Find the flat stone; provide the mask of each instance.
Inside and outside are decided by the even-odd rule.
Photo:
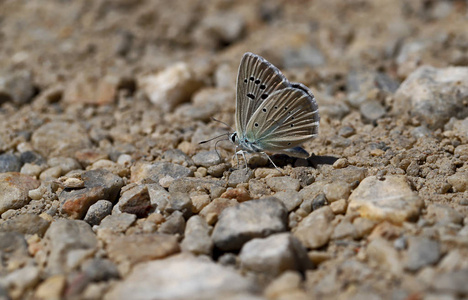
[[[416,271],[426,266],[435,264],[439,261],[441,254],[440,246],[438,242],[424,237],[413,237],[408,240],[409,244],[405,266],[406,269],[412,271]]]
[[[0,232],[0,254],[2,258],[3,263],[2,270],[13,270],[18,268],[26,264],[30,259],[28,251],[28,245],[23,235],[17,232]]]
[[[360,105],[360,111],[363,118],[365,120],[368,122],[372,122],[377,120],[385,116],[386,112],[386,110],[384,106],[378,101],[374,100],[368,100],[366,101]]]
[[[111,214],[113,205],[111,201],[105,200],[98,200],[96,203],[90,206],[83,220],[92,226],[97,225],[99,225],[102,220],[107,216]]]
[[[323,187],[323,191],[325,195],[328,202],[332,203],[338,200],[343,199],[347,200],[351,192],[351,188],[350,188],[349,184],[341,182],[334,182],[332,183],[327,184]]]
[[[296,229],[293,233],[296,238],[297,238],[308,248],[314,249],[322,247],[328,243],[334,228],[331,223],[335,216],[332,210],[328,206],[327,205],[312,212],[299,223]]]
[[[0,173],[13,172],[19,172],[21,168],[22,164],[20,159],[15,155],[11,153],[5,153],[0,155]]]
[[[330,204],[330,207],[335,214],[344,214],[346,213],[347,205],[348,205],[346,200],[342,199],[337,201],[336,201]]]
[[[263,182],[259,180],[255,179],[250,179],[248,183],[249,185],[249,191],[253,199],[258,198],[259,198],[271,195],[271,191],[269,187]]]
[[[62,170],[63,174],[69,173],[70,171],[83,169],[76,159],[69,157],[51,157],[47,160],[47,164],[51,167],[58,167]]]
[[[432,220],[439,223],[444,224],[451,224],[449,223],[458,224],[462,224],[464,216],[463,214],[449,206],[445,204],[432,203],[427,206],[427,217]]]
[[[463,104],[468,94],[468,67],[460,67],[436,68],[426,65],[418,68],[406,78],[397,91],[395,95],[395,102],[393,109],[396,114],[408,113],[417,118],[429,127],[433,129],[440,128],[452,117],[463,119],[468,116],[468,107]]]
[[[81,178],[84,182],[84,188],[78,189],[64,189],[59,195],[59,199],[61,203],[61,208],[62,212],[68,215],[72,218],[77,219],[82,218],[86,213],[91,205],[95,203],[99,200],[110,200],[113,204],[116,200],[123,185],[123,179],[104,169],[99,169],[97,170],[93,170],[87,171],[81,174]]]
[[[297,208],[302,202],[302,198],[299,193],[295,190],[289,190],[287,191],[280,191],[274,194],[274,198],[275,197],[281,201],[285,206],[288,211],[289,212],[290,212]]]
[[[294,237],[289,233],[278,233],[265,238],[256,238],[249,241],[242,248],[239,257],[241,263],[241,267],[252,271],[266,274],[264,275],[275,277],[288,270],[294,270],[303,271],[314,266],[307,256],[307,252],[303,245]]]
[[[72,123],[61,121],[53,121],[43,125],[33,132],[31,139],[32,146],[44,157],[57,156],[74,157],[75,153],[80,150],[92,147],[91,141],[85,129],[78,123]]]
[[[202,189],[203,190],[209,191],[210,196],[214,199],[220,197],[222,193],[226,192],[226,182],[222,180],[215,179],[195,178],[180,178],[175,180],[169,187],[169,192],[172,193],[179,192],[188,194],[195,191]]]
[[[20,208],[29,203],[30,199],[28,193],[31,190],[35,189],[39,187],[40,183],[39,181],[29,176],[20,173],[12,172],[6,173],[0,173],[0,214],[1,214],[10,209],[16,209]]]
[[[0,224],[0,232],[17,232],[26,235],[32,235],[36,234],[40,237],[42,237],[48,228],[50,224],[50,222],[34,214],[28,213],[26,214],[21,214],[10,219]]]
[[[292,178],[288,176],[284,176],[280,177],[275,177],[267,178],[266,181],[267,184],[274,192],[291,190],[299,191],[300,187],[300,183],[298,179]]]
[[[210,237],[211,233],[211,228],[203,218],[199,215],[195,215],[188,219],[185,229],[184,238],[181,244],[182,250],[191,252],[197,255],[203,254],[211,256],[213,247],[213,242]]]
[[[466,283],[468,276],[468,269],[465,268],[460,270],[449,272],[441,273],[436,275],[433,282],[433,287],[438,291],[446,292],[454,294],[464,295],[468,294],[468,286]]]
[[[179,149],[168,149],[163,153],[161,158],[165,161],[172,162],[170,163],[181,165],[185,167],[188,167],[194,165],[193,161],[189,156]]]
[[[68,272],[79,266],[85,258],[93,255],[97,248],[97,239],[95,234],[86,222],[79,220],[66,220],[62,219],[52,223],[44,236],[46,243],[45,249],[49,252],[46,269],[49,275],[54,275]]]
[[[15,71],[3,72],[0,76],[0,103],[7,102],[11,102],[17,105],[27,104],[32,98],[34,96],[35,90],[32,73],[27,70],[17,70]]]
[[[344,219],[334,227],[334,230],[331,236],[332,239],[345,239],[354,238],[356,234],[356,230],[354,226],[349,220],[345,219]]]
[[[155,233],[157,234],[144,234],[123,236],[117,237],[108,243],[107,252],[111,260],[119,264],[124,263],[128,263],[131,265],[141,262],[164,258],[180,251],[180,248],[176,237],[168,235]]]
[[[40,278],[40,271],[38,267],[31,264],[15,270],[9,273],[5,276],[0,277],[0,286],[4,286],[9,290],[11,295],[20,295],[25,294],[26,290],[31,289],[39,282]]]
[[[66,284],[66,275],[56,275],[47,278],[42,282],[40,284],[37,288],[34,295],[38,299],[59,299],[63,294]]]
[[[258,200],[247,201],[235,206],[226,208],[221,214],[212,234],[212,238],[216,246],[224,251],[237,250],[241,248],[243,244],[252,239],[258,237],[265,237],[277,232],[281,232],[287,230],[287,211],[283,204],[277,199],[272,197]]]
[[[69,81],[64,91],[63,100],[66,103],[75,103],[99,105],[107,105],[113,103],[116,99],[119,84],[121,80],[118,76],[112,75],[98,76],[84,72],[79,72],[75,78]]]
[[[159,183],[159,180],[164,177],[169,176],[174,179],[193,176],[193,171],[186,167],[177,164],[166,162],[157,162],[152,164],[148,163],[138,163],[131,167],[131,176],[130,181],[136,183],[151,180],[152,182]]]
[[[218,153],[214,150],[211,150],[207,151],[201,151],[196,154],[192,157],[192,159],[195,165],[205,167],[210,167],[222,163],[222,160]]]
[[[221,198],[232,199],[234,199],[239,202],[244,202],[252,199],[249,192],[245,187],[242,186],[238,186],[240,187],[227,189],[221,196]]]
[[[348,212],[356,211],[363,217],[379,221],[387,220],[396,223],[401,223],[408,220],[413,220],[418,217],[423,206],[423,202],[411,188],[407,182],[405,177],[400,175],[386,176],[384,180],[380,180],[376,177],[372,176],[365,178],[349,197]]]
[[[117,285],[113,286],[104,298],[108,300],[129,299],[193,299],[197,300],[208,299],[227,299],[228,296],[233,296],[241,294],[249,294],[258,292],[256,286],[253,282],[242,276],[230,268],[224,267],[209,260],[201,258],[197,258],[188,254],[181,254],[169,258],[141,263],[135,266],[127,277]],[[184,284],[184,288],[179,287],[182,281]]]
[[[124,213],[120,213],[122,214],[110,215],[109,215],[102,220],[99,226],[99,230],[108,229],[108,230],[112,230],[112,232],[119,233],[125,232],[130,226],[134,224],[137,218],[136,215],[132,214]]]
[[[254,172],[250,169],[236,169],[229,175],[228,184],[229,187],[235,187],[239,184],[242,183],[246,183],[251,179],[253,178]]]

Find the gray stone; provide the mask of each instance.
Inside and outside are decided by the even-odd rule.
[[[152,164],[146,163],[138,163],[131,167],[131,182],[139,183],[145,181],[151,180],[152,182],[159,183],[160,179],[167,176],[177,179],[186,177],[193,176],[193,171],[189,168],[177,164],[166,162],[157,162]]]
[[[185,227],[185,220],[182,214],[182,212],[178,211],[174,211],[166,220],[165,222],[161,224],[157,232],[174,235],[177,234],[181,235],[184,233]]]
[[[13,269],[26,264],[30,258],[28,251],[28,245],[23,235],[17,232],[0,232],[0,254],[2,258],[2,275],[3,273],[5,266],[9,266]]]
[[[167,150],[163,153],[161,158],[164,160],[169,162],[187,167],[192,166],[194,163],[192,159],[186,154],[179,149],[171,149]]]
[[[169,192],[172,193],[179,192],[188,194],[189,193],[201,189],[209,191],[210,194],[213,199],[220,197],[222,193],[226,192],[226,182],[222,180],[218,180],[199,178],[179,178],[172,183],[169,187]]]
[[[304,66],[308,66],[312,68],[320,66],[325,64],[325,57],[321,51],[317,48],[308,43],[306,43],[299,48],[287,48],[284,54],[283,59],[283,64],[286,69],[293,68],[303,68]]]
[[[5,276],[0,277],[0,286],[4,286],[10,291],[12,295],[20,295],[24,293],[29,289],[32,289],[40,280],[40,271],[38,267],[31,264],[15,270],[9,273]]]
[[[343,137],[347,138],[355,134],[356,132],[355,128],[354,128],[350,126],[342,126],[338,131],[338,135],[342,136]]]
[[[386,110],[385,109],[380,102],[373,100],[368,100],[361,104],[360,109],[361,114],[364,119],[365,120],[369,122],[373,122],[381,118],[386,114]]]
[[[98,200],[96,203],[90,206],[84,218],[84,222],[85,221],[92,226],[95,225],[99,225],[103,219],[107,216],[111,214],[113,206],[112,202],[111,202],[107,200]]]
[[[231,164],[229,163],[222,163],[212,166],[208,167],[207,172],[211,176],[219,178],[223,176],[225,172],[229,170],[231,168]]]
[[[354,238],[356,234],[356,230],[353,225],[349,220],[345,219],[344,218],[341,222],[336,225],[333,232],[331,236],[332,239],[345,239]]]
[[[239,169],[232,171],[230,175],[228,181],[228,186],[232,187],[236,187],[239,183],[245,183],[249,181],[249,180],[253,178],[254,172],[250,169]]]
[[[226,208],[221,214],[212,234],[212,238],[216,246],[225,251],[236,250],[241,248],[243,244],[252,239],[258,237],[265,237],[273,233],[285,231],[287,228],[287,211],[283,204],[277,199],[272,197],[258,200],[248,201],[235,206]]]
[[[390,175],[381,180],[375,176],[371,176],[364,179],[356,189],[354,190],[349,198],[348,212],[356,211],[363,217],[375,220],[387,220],[396,223],[401,223],[408,220],[413,220],[418,217],[422,208],[424,203],[412,189],[406,180],[405,176],[397,175]]]
[[[208,299],[225,299],[229,296],[234,296],[240,294],[248,294],[258,292],[255,284],[239,274],[230,268],[224,267],[209,260],[201,258],[197,258],[188,254],[181,254],[169,258],[142,263],[135,266],[130,273],[121,283],[113,286],[104,298],[108,300],[129,299],[193,299],[197,300]],[[184,284],[182,289],[180,283]]]
[[[50,224],[50,222],[34,214],[26,213],[28,214],[21,214],[10,219],[0,224],[0,232],[17,232],[26,235],[32,235],[36,234],[40,237],[42,237],[48,228]]]
[[[17,156],[11,153],[5,153],[0,155],[0,173],[13,172],[19,172],[22,166],[21,161]]]
[[[91,228],[86,222],[78,220],[62,220],[64,219],[53,222],[50,226],[45,235],[46,246],[45,248],[49,253],[47,266],[46,267],[48,274],[53,275],[66,273],[74,269],[80,265],[84,259],[92,255],[97,250],[97,239]]]
[[[27,163],[39,165],[42,165],[46,163],[46,161],[43,156],[36,152],[32,151],[25,151],[21,153],[20,157],[21,161],[23,164]]]
[[[193,207],[192,204],[191,200],[188,194],[186,193],[177,192],[173,192],[169,194],[168,203],[165,207],[164,211],[168,213],[172,213],[176,211],[180,211],[183,214],[184,218],[189,218],[192,214]]]
[[[442,128],[449,119],[453,117],[462,119],[468,116],[468,108],[464,103],[468,95],[468,67],[452,67],[440,69],[425,65],[420,67],[412,73],[408,77],[400,86],[395,95],[395,103],[393,107],[395,114],[407,113],[417,118],[429,127],[433,129]]]
[[[107,229],[113,231],[111,232],[120,233],[125,232],[136,220],[137,219],[136,215],[132,214],[124,213],[120,213],[122,214],[110,215],[109,215],[102,220],[99,226],[99,230]]]
[[[63,174],[67,174],[69,172],[75,170],[79,170],[83,168],[81,166],[76,159],[68,157],[52,157],[47,160],[47,164],[51,167],[60,167],[60,170],[61,168]]]
[[[205,17],[196,29],[195,33],[196,43],[214,49],[226,44],[232,44],[242,36],[246,23],[244,16],[238,12],[232,11],[227,11]]]
[[[285,206],[289,213],[295,209],[302,203],[302,199],[298,191],[293,190],[289,190],[287,191],[280,191],[274,194],[274,198],[275,197],[281,201]]]
[[[181,244],[182,250],[191,252],[196,255],[203,254],[211,256],[213,247],[213,242],[210,236],[211,232],[211,228],[203,218],[197,215],[195,215],[188,219],[187,223],[185,228],[184,239]]]
[[[45,157],[58,156],[73,157],[77,151],[89,148],[92,146],[91,141],[85,129],[78,123],[72,123],[60,121],[52,121],[41,126],[32,134],[31,141],[32,145],[39,153]]]
[[[211,151],[201,151],[196,154],[192,157],[193,162],[198,166],[207,167],[213,166],[222,163],[222,160],[218,153],[214,150],[209,150]]]
[[[298,179],[295,179],[288,176],[283,176],[279,177],[271,177],[266,179],[266,183],[274,192],[291,190],[299,191],[300,187],[300,183]]]
[[[84,182],[84,188],[76,189],[64,189],[59,195],[59,199],[61,203],[61,211],[73,218],[82,218],[86,213],[90,206],[97,202],[99,200],[108,200],[114,203],[116,200],[123,185],[123,179],[104,169],[93,170],[87,171],[81,174],[81,178]]]
[[[177,237],[163,234],[156,233],[154,234],[144,234],[119,236],[109,241],[107,248],[107,252],[110,259],[117,264],[126,263],[133,265],[138,263],[166,257],[179,252],[180,248],[177,241]]]
[[[255,179],[250,179],[248,183],[249,184],[249,188],[248,189],[252,198],[258,198],[271,195],[271,191],[267,185],[263,182],[259,180]]]
[[[409,244],[405,266],[406,269],[412,271],[416,271],[428,265],[436,264],[439,260],[441,255],[440,246],[438,242],[424,237],[413,237],[409,239]]]
[[[468,287],[467,283],[468,275],[468,269],[464,268],[465,269],[445,273],[437,274],[433,282],[433,286],[436,290],[455,294],[464,295],[468,294]]]
[[[93,281],[106,281],[112,279],[119,279],[120,275],[116,265],[111,261],[107,259],[99,258],[95,258],[88,260],[83,264],[81,269],[86,276]]]
[[[328,243],[334,228],[331,223],[335,216],[332,210],[327,206],[326,206],[314,211],[301,221],[298,225],[296,229],[293,233],[296,238],[297,238],[308,248],[314,249],[322,247]]]
[[[121,212],[130,213],[137,215],[137,217],[146,217],[149,213],[152,208],[147,186],[145,185],[137,185],[123,192],[118,202],[118,205]]]
[[[18,105],[26,104],[31,100],[35,92],[35,90],[32,78],[32,72],[25,70],[17,70],[19,71],[8,72],[4,74],[0,75],[0,103],[7,102],[12,102]]]
[[[278,233],[265,238],[259,238],[253,239],[246,243],[242,248],[239,257],[241,263],[241,267],[250,270],[270,276],[275,277],[288,270],[304,271],[314,266],[307,256],[307,252],[303,245],[294,237],[289,233]]]
[[[324,206],[328,205],[328,202],[326,196],[325,198],[325,194],[321,193],[322,194],[318,194],[315,198],[314,197],[311,203],[311,207],[314,211]],[[311,211],[310,209],[309,212]]]
[[[28,193],[31,190],[38,188],[40,184],[40,182],[29,176],[22,174],[14,172],[10,172],[6,173],[0,173],[0,214],[1,214],[10,209],[16,209],[20,208],[29,203],[30,199]]]

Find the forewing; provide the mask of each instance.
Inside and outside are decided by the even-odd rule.
[[[275,92],[269,97],[269,99],[261,104],[252,116],[246,128],[246,137],[249,141],[254,143],[262,150],[274,152],[281,152],[281,150],[293,148],[317,136],[319,125],[319,115],[318,106],[312,93],[304,85],[294,84],[295,86],[286,88]]]
[[[245,133],[245,129],[250,119],[259,106],[276,91],[290,86],[289,82],[277,68],[260,56],[248,52],[243,55],[239,68],[237,82],[236,107],[236,128],[239,138],[243,138]]]

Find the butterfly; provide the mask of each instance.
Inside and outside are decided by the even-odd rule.
[[[300,83],[289,82],[279,69],[262,57],[247,51],[242,57],[238,72],[237,83],[235,120],[236,118],[236,131],[230,135],[230,139],[236,146],[236,155],[241,154],[245,158],[244,151],[251,152],[258,152],[266,154],[271,163],[278,169],[266,152],[279,153],[298,158],[308,158],[310,154],[299,145],[318,136],[320,115],[317,103],[313,94],[306,86]],[[237,148],[242,149],[237,152]]]

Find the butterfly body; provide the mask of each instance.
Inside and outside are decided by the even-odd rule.
[[[319,117],[318,106],[312,93],[305,85],[298,83],[291,83],[286,78],[276,67],[260,56],[250,53],[245,53],[240,64],[237,81],[236,108],[236,131],[230,137],[231,141],[244,151],[251,152],[261,152],[282,153],[296,157],[307,158],[309,154],[300,145],[318,135]]]

